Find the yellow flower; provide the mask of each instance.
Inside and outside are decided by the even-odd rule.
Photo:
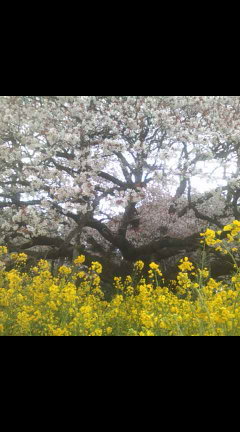
[[[132,282],[132,277],[131,276],[127,276],[125,280],[126,284],[131,284]]]
[[[28,257],[25,253],[11,253],[10,258],[11,256],[11,259],[19,263],[25,263],[27,261]]]
[[[240,230],[240,221],[236,220],[234,220],[233,223],[233,225],[237,226]]]
[[[57,328],[53,330],[52,331],[52,336],[69,336],[69,332],[65,329]]]
[[[189,261],[187,257],[184,258],[184,259],[179,260],[181,261],[179,262],[183,263],[178,266],[181,271],[190,271],[194,269],[194,268],[193,264]]]
[[[6,274],[6,277],[9,282],[9,287],[15,289],[20,287],[22,283],[22,279],[21,274],[16,270],[14,269],[10,271]]]
[[[203,278],[207,278],[209,276],[209,272],[207,268],[205,268],[202,270],[200,269],[198,270],[201,277],[202,276]]]
[[[149,278],[152,278],[150,279],[154,278],[154,274],[152,270],[149,270],[148,272]]]
[[[0,255],[3,255],[8,253],[8,251],[7,247],[3,246],[0,246]]]
[[[78,265],[79,264],[83,264],[85,261],[85,256],[83,255],[78,256],[74,261],[74,264]]]
[[[150,328],[154,327],[154,325],[153,314],[150,315],[144,311],[143,310],[140,314],[140,318],[141,322],[145,327]]]
[[[59,266],[58,272],[63,275],[69,275],[72,271],[73,270],[69,267],[65,266],[61,266],[60,268]]]
[[[91,267],[92,270],[99,274],[103,273],[102,272],[102,266],[99,262],[95,261],[97,262],[92,262]]]
[[[74,284],[70,283],[68,283],[64,288],[62,292],[62,297],[64,301],[71,303],[75,301],[77,297],[76,294],[76,288]]]
[[[127,294],[129,295],[133,295],[134,293],[134,288],[131,286],[127,286],[126,291]]]
[[[45,260],[41,259],[40,261],[39,259],[38,266],[39,269],[45,271],[43,270],[48,270],[50,269],[50,265],[47,260]]]
[[[134,267],[135,268],[140,271],[144,268],[144,264],[143,261],[139,260],[140,261],[135,262]]]
[[[159,269],[159,265],[153,262],[149,264],[150,269],[155,270]]]
[[[58,309],[58,307],[54,301],[49,301],[47,304],[51,310],[57,311]]]
[[[30,315],[28,313],[24,312],[19,312],[17,315],[17,323],[24,333],[25,332],[30,330],[31,319],[32,319]]]
[[[91,336],[102,336],[103,331],[101,330],[103,329],[95,329],[91,334]]]
[[[144,331],[141,331],[139,334],[139,336],[143,337],[147,337],[147,336],[151,337],[149,336],[154,336],[154,333],[147,329],[146,329],[145,333]]]
[[[232,225],[228,225],[224,226],[223,230],[224,232],[229,231],[231,231],[232,227]]]
[[[32,267],[31,269],[34,273],[38,273],[39,272],[39,268],[37,267]]]

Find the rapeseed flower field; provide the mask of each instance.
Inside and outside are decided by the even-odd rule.
[[[0,247],[0,336],[234,336],[240,335],[240,269],[238,265],[240,234],[240,222],[236,220],[219,231],[208,229],[201,234],[203,247],[214,248],[219,254],[228,255],[232,261],[234,270],[232,275],[224,281],[213,280],[205,263],[201,266],[197,267],[186,257],[181,260],[178,266],[179,270],[176,280],[166,281],[158,264],[151,262],[143,278],[144,263],[138,260],[134,265],[132,275],[125,278],[115,277],[113,283],[115,293],[111,300],[106,300],[101,285],[102,265],[98,262],[92,262],[89,267],[84,266],[85,258],[82,254],[74,260],[72,264],[59,267],[56,274],[50,271],[49,261],[41,260],[33,267],[26,272],[27,255],[23,253],[12,253],[10,257],[14,264],[13,268],[7,271],[4,264],[4,257],[9,255],[5,245]]]

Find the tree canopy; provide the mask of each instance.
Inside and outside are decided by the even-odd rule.
[[[52,259],[73,257],[76,250],[114,260],[130,262],[154,256],[158,260],[174,256],[183,250],[191,251],[198,247],[200,230],[207,225],[220,228],[231,219],[240,219],[240,96],[0,96],[0,243],[7,245],[10,251],[24,251],[30,255]]]

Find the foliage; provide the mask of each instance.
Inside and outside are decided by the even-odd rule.
[[[0,335],[55,336],[198,336],[215,336],[240,335],[240,269],[238,265],[240,234],[240,221],[236,220],[217,232],[207,229],[202,235],[203,250],[207,246],[232,259],[234,272],[229,281],[217,281],[212,278],[203,256],[202,265],[197,268],[186,257],[180,261],[178,277],[173,281],[166,281],[157,263],[150,263],[147,278],[143,278],[144,263],[140,260],[135,262],[132,275],[125,278],[115,277],[114,282],[116,293],[110,301],[106,301],[101,286],[102,265],[98,262],[92,262],[90,266],[85,266],[85,258],[82,254],[76,258],[71,266],[60,266],[56,274],[51,273],[49,263],[45,260],[41,260],[28,272],[24,271],[28,255],[12,253],[11,257],[16,267],[9,271],[4,270],[4,257],[8,252],[5,246],[0,247],[2,262],[0,274]]]

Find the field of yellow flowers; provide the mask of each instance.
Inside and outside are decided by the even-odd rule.
[[[58,268],[57,274],[51,274],[49,262],[41,260],[29,270],[25,271],[27,256],[23,253],[11,254],[11,260],[15,262],[13,270],[5,271],[4,255],[8,254],[7,248],[1,245],[0,250],[0,335],[5,336],[229,336],[240,335],[240,269],[237,264],[237,257],[239,253],[240,231],[240,221],[234,221],[219,231],[207,230],[202,235],[202,244],[216,250],[221,254],[228,254],[233,261],[235,271],[227,282],[217,281],[211,278],[207,267],[195,268],[186,256],[180,261],[178,275],[175,281],[165,281],[158,264],[152,262],[149,267],[147,279],[141,276],[145,264],[141,261],[135,263],[132,275],[123,280],[117,277],[113,281],[116,294],[107,302],[101,289],[101,277],[102,267],[99,262],[94,262],[88,267],[84,266],[85,257],[81,255],[70,265],[64,265]]]

